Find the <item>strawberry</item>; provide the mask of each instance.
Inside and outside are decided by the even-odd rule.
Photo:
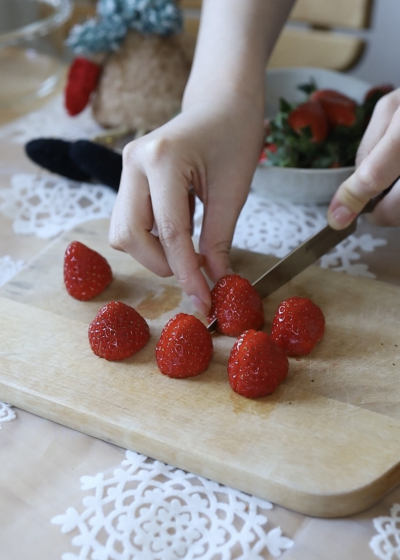
[[[102,255],[83,244],[77,241],[74,241],[67,247],[64,258],[64,282],[68,293],[73,297],[81,301],[88,301],[101,293],[112,282],[112,273],[111,268],[107,261]]]
[[[320,98],[320,102],[327,116],[329,124],[333,128],[339,125],[349,127],[353,126],[356,122],[357,118],[356,113],[357,103],[353,100],[344,96],[332,96],[330,97]]]
[[[328,89],[318,89],[312,92],[309,99],[315,101],[319,101],[327,99],[339,99],[343,101],[349,102],[355,102],[351,98],[344,94],[336,90]]]
[[[374,97],[379,98],[394,90],[394,86],[391,84],[383,84],[376,86],[368,90],[364,97],[364,102]]]
[[[210,324],[216,317],[218,331],[228,336],[238,336],[245,331],[249,329],[253,329],[257,330],[261,329],[264,323],[264,312],[262,300],[254,288],[249,281],[235,274],[225,276],[220,279],[211,291],[212,305],[210,312],[207,319]]]
[[[268,159],[268,155],[272,153],[276,153],[277,149],[277,145],[273,143],[265,143],[265,144],[262,149],[259,159],[259,163],[263,163],[264,162]]]
[[[248,398],[255,398],[267,396],[275,391],[279,384],[283,382],[287,375],[289,366],[288,359],[281,347],[276,344],[273,339],[264,332],[251,329],[243,333],[235,342],[228,361],[228,375],[230,384],[233,390],[237,393]]]
[[[149,326],[143,317],[132,307],[120,301],[113,301],[103,306],[90,324],[88,332],[89,341],[91,348],[96,355],[110,361],[118,361],[132,356],[145,346],[149,340],[150,336]]]
[[[329,129],[328,120],[324,110],[318,101],[308,101],[299,105],[288,114],[288,122],[291,128],[299,134],[301,134],[303,129],[307,127],[311,127],[312,138],[312,142],[317,143],[324,141],[328,135]]]
[[[156,361],[159,368],[162,373],[172,378],[183,378],[195,376],[205,371],[210,363],[213,352],[213,344],[211,335],[204,324],[196,316],[183,313],[178,313],[164,327],[156,347]]]
[[[317,343],[324,336],[325,320],[322,310],[315,304],[310,299],[294,296],[282,302],[279,306],[273,320],[271,337],[275,340],[277,344],[281,346],[288,356],[295,357],[309,354]]]

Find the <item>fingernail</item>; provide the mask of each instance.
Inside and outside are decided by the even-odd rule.
[[[193,305],[196,309],[196,310],[202,314],[202,315],[207,316],[209,311],[209,306],[199,298],[194,295],[189,296],[189,297]]]
[[[357,214],[344,206],[339,206],[333,210],[328,212],[328,222],[331,227],[335,229],[342,229],[346,227],[356,218]]]

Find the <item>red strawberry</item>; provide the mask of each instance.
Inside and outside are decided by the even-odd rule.
[[[376,100],[390,92],[394,90],[394,86],[391,84],[381,84],[383,85],[376,86],[367,91],[364,98],[364,102],[369,99],[373,97],[375,98],[376,96]]]
[[[261,163],[267,160],[268,158],[268,152],[271,153],[276,153],[277,149],[277,145],[274,143],[267,143],[263,146],[259,159],[259,163]]]
[[[320,101],[326,99],[338,99],[349,102],[354,102],[354,100],[342,93],[336,90],[328,89],[322,89],[320,90],[316,90],[310,94],[310,100],[316,101]]]
[[[295,357],[309,354],[317,343],[324,336],[325,320],[322,310],[309,299],[295,296],[282,302],[279,307],[274,317],[272,327],[272,338],[281,346],[288,356]]]
[[[90,325],[88,330],[89,342],[94,354],[110,361],[118,361],[132,356],[145,346],[149,340],[150,336],[149,326],[143,317],[132,307],[120,301],[112,301],[102,307]]]
[[[211,291],[212,305],[209,316],[206,318],[210,324],[216,317],[217,321],[217,330],[222,333],[229,336],[238,336],[246,330],[251,329],[260,330],[264,323],[264,311],[262,301],[259,295],[249,281],[238,275],[233,274],[224,276],[220,279]]]
[[[78,241],[74,241],[66,249],[64,260],[64,280],[67,291],[73,297],[81,301],[87,301],[93,298],[102,292],[112,282],[112,273],[111,268],[106,259],[101,255]]]
[[[164,327],[156,347],[156,361],[159,368],[162,373],[172,378],[183,378],[196,376],[206,370],[210,362],[213,351],[213,344],[211,335],[204,324],[197,318],[193,315],[189,315],[184,313],[178,313]]]
[[[349,127],[353,126],[356,122],[357,119],[356,114],[357,105],[355,101],[345,97],[331,96],[333,97],[326,97],[319,100],[327,116],[329,123],[333,128],[339,125]]]
[[[267,396],[275,391],[279,384],[283,382],[287,375],[289,366],[288,359],[283,351],[273,340],[273,339],[264,332],[251,329],[242,334],[235,342],[230,355],[228,363],[228,374],[230,384],[233,390],[239,394],[248,398],[255,398]]]
[[[288,117],[288,122],[292,129],[301,134],[302,128],[311,127],[312,135],[312,142],[321,142],[325,140],[329,131],[329,127],[327,117],[321,105],[318,101],[309,101],[299,105],[291,111]]]

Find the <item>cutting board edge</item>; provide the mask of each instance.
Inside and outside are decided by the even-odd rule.
[[[375,504],[400,483],[400,461],[369,483],[349,491],[335,494],[312,494],[303,490],[285,485],[271,477],[268,479],[252,474],[244,484],[243,470],[230,466],[232,473],[228,474],[224,463],[209,457],[205,461],[202,455],[177,449],[171,450],[171,446],[163,440],[149,439],[145,433],[129,432],[114,424],[98,417],[99,424],[96,430],[83,413],[57,402],[58,410],[65,408],[62,425],[56,415],[49,412],[49,401],[40,395],[26,394],[18,388],[18,395],[15,394],[10,386],[3,384],[0,378],[0,400],[28,412],[122,448],[131,450],[183,470],[254,496],[302,514],[319,518],[336,518],[345,517],[364,511]],[[120,431],[120,437],[110,435],[116,428]],[[73,412],[74,421],[69,421],[68,411]]]

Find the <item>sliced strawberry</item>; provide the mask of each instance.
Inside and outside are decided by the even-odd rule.
[[[326,99],[339,99],[343,101],[349,101],[354,102],[354,100],[348,96],[336,90],[330,89],[319,89],[312,92],[310,96],[310,100],[316,101],[320,101]]]
[[[264,312],[262,300],[250,282],[238,275],[233,274],[224,276],[220,279],[211,291],[212,305],[209,316],[206,318],[210,324],[215,318],[217,321],[217,330],[222,333],[229,336],[238,336],[246,330],[251,329],[260,330],[264,323]]]
[[[318,101],[308,101],[299,105],[288,114],[288,122],[291,128],[299,134],[301,134],[303,129],[307,127],[311,127],[312,137],[312,142],[317,143],[325,140],[329,131],[329,126],[327,117],[324,110]]]
[[[196,376],[205,371],[210,363],[213,352],[213,344],[211,335],[204,324],[196,316],[183,313],[178,313],[164,327],[156,347],[156,361],[159,368],[162,373],[172,378],[183,378]]]
[[[106,259],[101,255],[80,242],[74,241],[67,247],[64,258],[64,283],[69,294],[76,299],[83,301],[87,301],[102,293],[112,280],[112,270]]]
[[[135,354],[146,345],[149,340],[150,336],[149,326],[143,317],[132,307],[120,301],[112,301],[102,307],[90,325],[88,332],[89,342],[93,352],[98,356],[110,361],[117,361],[125,359]]]
[[[289,363],[287,357],[282,349],[275,343],[273,339],[264,332],[251,329],[242,334],[235,342],[228,361],[228,374],[230,384],[233,390],[239,394],[248,398],[255,398],[264,397],[274,392],[280,383],[282,383],[288,374]]]
[[[331,127],[334,128],[339,125],[349,127],[353,126],[356,122],[357,119],[356,114],[357,103],[355,101],[343,96],[344,97],[329,97],[321,98],[320,102],[327,115],[328,121]]]
[[[281,302],[273,320],[271,336],[276,342],[285,351],[288,356],[295,357],[309,354],[313,349],[317,342],[323,338],[325,326],[325,319],[322,310],[308,298],[302,298],[295,296]]]

